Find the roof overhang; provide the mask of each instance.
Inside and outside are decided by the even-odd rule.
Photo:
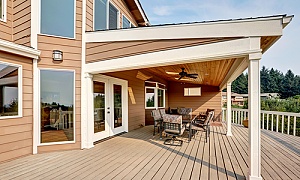
[[[150,26],[150,23],[141,4],[140,4],[139,0],[124,0],[126,3],[128,8],[132,14],[139,26]]]
[[[293,16],[286,16],[282,15],[282,16],[256,18],[221,21],[186,24],[168,25],[162,26],[140,27],[142,28],[123,29],[107,31],[86,32],[86,42],[107,42],[128,41],[151,40],[174,39],[181,39],[204,38],[234,37],[247,37],[278,36],[282,36],[282,30],[291,20]]]
[[[41,53],[41,52],[32,48],[16,44],[8,41],[2,40],[0,38],[0,51],[2,51],[18,55],[26,57],[33,59],[38,59]]]

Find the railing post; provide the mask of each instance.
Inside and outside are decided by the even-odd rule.
[[[289,114],[288,119],[287,132],[288,136],[290,133],[290,116]]]
[[[276,122],[276,132],[278,132],[278,127],[279,119],[279,115],[277,113]]]
[[[267,130],[269,130],[269,114],[267,114]]]
[[[293,135],[296,136],[296,116],[294,116],[294,120],[293,129]]]
[[[273,123],[274,119],[274,115],[272,113],[271,118],[271,131],[275,130],[274,129],[274,121]]]
[[[230,136],[232,136],[231,127],[231,114],[232,116],[231,112],[232,114],[231,107],[231,82],[228,82],[227,85],[227,114],[226,112],[227,120],[227,134],[225,135]]]
[[[260,128],[264,129],[264,113],[262,113],[262,127]]]
[[[282,115],[282,123],[281,121],[282,125],[281,128],[281,132],[284,133],[284,115]]]

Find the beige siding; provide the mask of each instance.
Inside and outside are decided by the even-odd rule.
[[[12,0],[7,0],[7,7],[6,22],[4,22],[0,20],[0,39],[8,41],[12,41]]]
[[[53,145],[46,146],[42,146],[38,147],[38,153],[60,150],[79,149],[81,145],[81,130],[80,126],[81,102],[81,46],[81,25],[82,11],[81,9],[82,5],[82,1],[76,1],[77,5],[76,14],[76,38],[74,39],[55,37],[43,35],[38,35],[38,48],[41,52],[40,60],[38,63],[38,67],[41,68],[65,69],[70,70],[75,70],[75,131],[75,138],[76,142],[71,144]],[[53,62],[52,57],[52,51],[57,49],[63,51],[63,61],[59,63]]]
[[[13,42],[23,45],[30,46],[30,40],[31,28],[30,30],[31,24],[31,1],[27,0],[28,1],[20,0],[14,0],[13,3],[13,11],[12,9],[13,15]]]
[[[86,52],[87,57],[86,61],[89,63],[99,61],[107,60],[124,57],[131,56],[153,52],[158,52],[160,51],[174,49],[186,47],[211,43],[223,41],[228,39],[219,38],[211,39],[185,39],[163,40],[156,40],[134,41],[115,42],[103,43],[87,43]]]
[[[21,156],[32,154],[32,132],[33,114],[32,103],[33,99],[32,76],[32,59],[22,57],[2,52],[0,52],[0,62],[6,62],[15,64],[22,65],[22,76],[23,88],[22,86],[23,94],[22,98],[23,106],[23,117],[19,118],[7,119],[0,119],[0,162],[20,157]]]
[[[218,88],[218,87],[209,86],[205,86],[201,85],[201,96],[195,96],[187,97],[183,96],[184,92],[184,88],[191,87],[199,87],[199,85],[191,84],[184,83],[184,84],[174,82],[170,82],[169,85],[168,89],[169,99],[169,104],[170,108],[185,107],[192,108],[193,110],[193,114],[197,114],[200,112],[205,112],[207,108],[211,109],[215,109],[215,120],[217,121],[221,121],[221,93]]]
[[[122,15],[125,15],[131,22],[132,23],[136,26],[137,26],[137,24],[134,18],[131,13],[126,4],[123,0],[111,0],[112,4],[120,11],[120,21],[119,19],[120,26],[118,27],[122,28]],[[86,21],[86,31],[93,31],[93,18],[94,11],[93,13],[94,4],[94,0],[87,0],[87,4]]]

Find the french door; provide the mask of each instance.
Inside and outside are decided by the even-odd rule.
[[[94,134],[93,141],[97,141],[123,132],[128,131],[128,109],[127,86],[127,81],[100,75],[96,75],[93,79],[93,86],[94,116]]]

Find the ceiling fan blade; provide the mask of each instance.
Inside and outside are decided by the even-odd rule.
[[[198,74],[186,74],[189,76],[198,76]]]
[[[197,77],[195,76],[190,76],[190,78],[197,79]]]
[[[180,80],[185,76],[180,76],[181,77],[177,79]]]

